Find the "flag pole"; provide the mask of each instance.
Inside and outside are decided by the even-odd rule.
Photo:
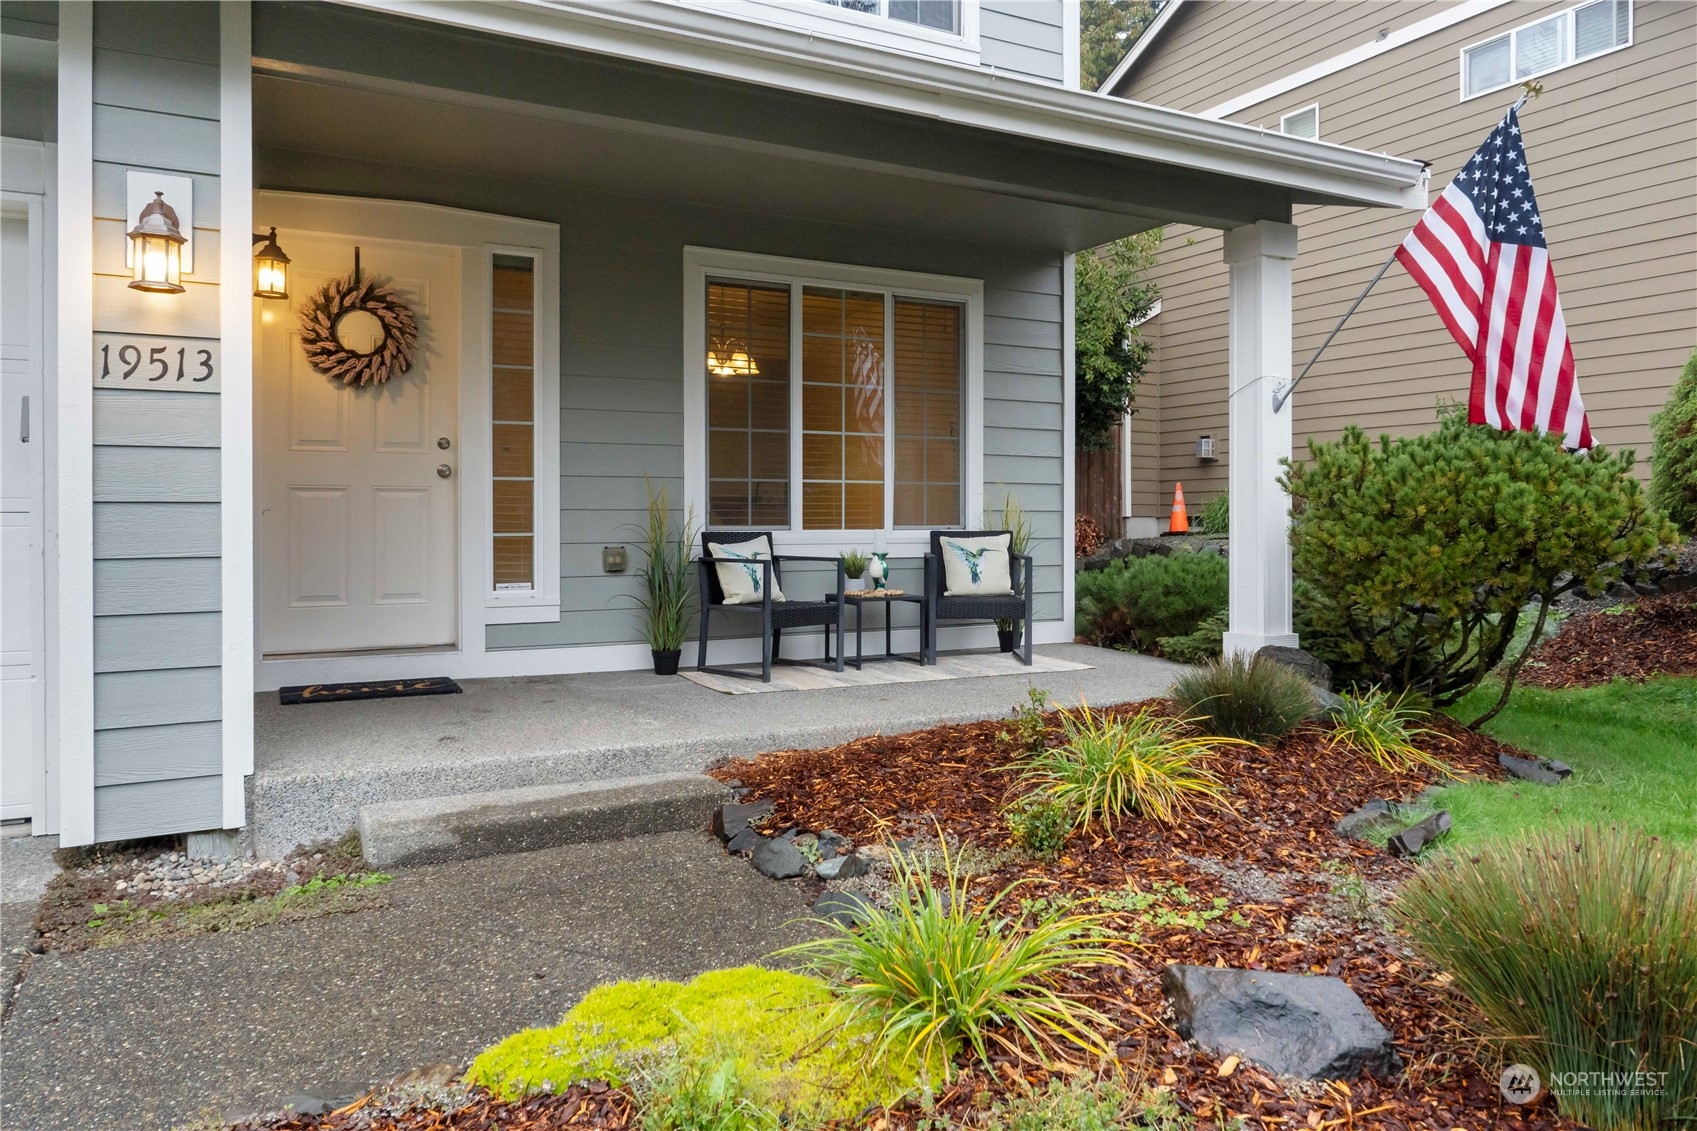
[[[1396,258],[1396,249],[1390,255],[1339,320],[1297,376],[1287,384],[1275,389],[1273,397],[1273,413],[1278,414],[1289,400],[1295,389],[1306,376],[1374,287],[1387,272]],[[1524,91],[1510,109],[1510,113],[1518,111],[1531,99],[1539,96],[1543,91],[1542,83],[1536,80],[1530,80],[1521,84]]]

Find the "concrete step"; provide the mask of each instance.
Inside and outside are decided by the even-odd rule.
[[[359,811],[358,823],[365,859],[374,867],[404,867],[676,831],[707,830],[713,809],[731,799],[729,789],[713,779],[697,773],[671,773],[366,804]]]

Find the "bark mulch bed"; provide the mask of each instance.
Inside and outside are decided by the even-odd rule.
[[[1658,675],[1697,675],[1697,589],[1642,600],[1625,608],[1581,613],[1570,618],[1553,637],[1543,643],[1522,667],[1520,683],[1555,689],[1595,686],[1620,678],[1640,683]]]
[[[564,1131],[571,1128],[586,1131],[623,1131],[633,1125],[631,1096],[626,1091],[597,1083],[571,1086],[559,1094],[540,1095],[509,1102],[496,1099],[483,1088],[472,1088],[468,1101],[449,1105],[386,1099],[372,1095],[328,1114],[289,1115],[236,1124],[230,1131]]]
[[[1150,1083],[1168,1088],[1203,1128],[1224,1128],[1235,1118],[1256,1129],[1564,1127],[1550,1103],[1518,1108],[1503,1102],[1494,1073],[1480,1066],[1463,1021],[1467,1004],[1449,988],[1449,977],[1421,964],[1385,928],[1369,892],[1385,893],[1415,866],[1333,832],[1336,819],[1374,798],[1409,799],[1428,782],[1388,773],[1364,759],[1328,751],[1323,730],[1305,727],[1269,748],[1221,748],[1216,768],[1233,790],[1229,809],[1197,813],[1171,829],[1132,819],[1111,838],[1075,835],[1058,861],[1042,862],[1005,853],[987,855],[992,870],[973,879],[979,893],[1022,882],[1027,897],[1073,898],[1132,887],[1148,892],[1179,884],[1198,908],[1226,898],[1228,913],[1198,927],[1162,928],[1153,916],[1126,913],[1120,926],[1139,937],[1127,966],[1081,973],[1074,987],[1116,1021],[1119,1057]],[[831,749],[783,752],[726,764],[712,771],[723,780],[738,779],[751,791],[745,800],[770,799],[776,806],[772,827],[831,828],[859,842],[933,832],[988,850],[1013,846],[1000,814],[1019,789],[1007,766],[1019,756],[1004,724],[994,721],[861,739]],[[1167,963],[1207,964],[1295,973],[1325,973],[1344,979],[1392,1032],[1408,1069],[1398,1080],[1285,1085],[1249,1063],[1230,1067],[1185,1044],[1161,1019],[1166,1005],[1157,978]],[[1500,779],[1497,753],[1514,749],[1441,719],[1431,748],[1461,774]],[[959,1117],[1044,1072],[1009,1062],[971,1073],[939,1099],[943,1110]]]

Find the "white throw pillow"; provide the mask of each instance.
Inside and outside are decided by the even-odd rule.
[[[708,542],[708,552],[717,560],[716,569],[724,604],[738,604],[759,603],[762,599],[761,588],[767,576],[771,576],[773,601],[786,600],[778,586],[775,574],[769,575],[757,562],[772,558],[769,540],[764,536],[742,542],[729,544]]]
[[[1002,534],[988,537],[964,538],[940,537],[945,575],[945,596],[999,596],[1013,594],[1009,552],[1010,534]]]

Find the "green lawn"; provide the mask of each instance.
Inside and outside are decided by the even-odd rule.
[[[1559,691],[1517,687],[1508,705],[1483,729],[1539,758],[1558,758],[1574,768],[1573,776],[1557,788],[1516,781],[1461,785],[1445,789],[1437,803],[1451,811],[1454,823],[1450,845],[1457,847],[1526,830],[1584,823],[1631,825],[1690,844],[1697,844],[1697,678],[1662,678],[1640,685],[1623,682],[1587,689]],[[1501,685],[1484,687],[1450,710],[1459,719],[1475,718],[1494,702]]]

